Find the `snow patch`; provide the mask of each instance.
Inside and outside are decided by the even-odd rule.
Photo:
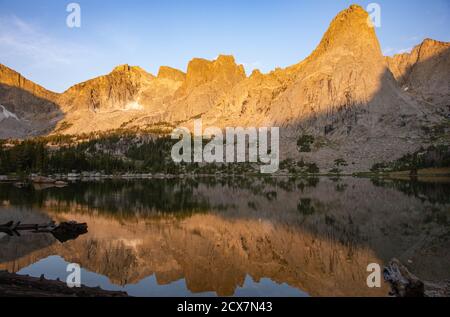
[[[6,119],[12,118],[18,121],[20,121],[20,119],[13,113],[9,111],[2,105],[0,105],[0,122],[5,120]]]
[[[138,110],[139,111],[144,110],[144,107],[137,102],[132,102],[128,104],[127,104],[124,109],[126,111],[134,111]]]

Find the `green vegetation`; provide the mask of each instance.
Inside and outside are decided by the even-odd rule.
[[[54,135],[26,140],[8,140],[0,141],[0,174],[16,174],[24,176],[33,173],[48,175],[65,173],[98,172],[104,174],[144,173],[177,175],[182,174],[199,174],[210,175],[214,174],[235,175],[259,175],[260,163],[241,163],[237,164],[219,163],[174,163],[171,157],[171,149],[178,140],[172,140],[169,136],[162,134],[137,133],[133,130],[124,129],[106,132],[77,135]],[[289,159],[280,163],[280,170],[295,175],[320,174],[317,164],[305,162],[302,158],[299,162]]]
[[[337,184],[336,187],[336,191],[342,193],[346,191],[348,187],[348,184],[339,183],[341,184]]]
[[[297,210],[302,214],[306,216],[308,216],[314,214],[316,210],[312,203],[312,200],[309,198],[303,198],[305,199],[300,199],[300,202],[298,203]]]
[[[63,121],[60,125],[58,129],[54,132],[57,133],[59,133],[64,131],[72,127],[74,125],[65,121]]]
[[[43,171],[48,164],[49,159],[48,152],[44,143],[37,141],[26,141],[15,146],[8,150],[4,150],[4,144],[2,144],[2,148],[0,152],[0,173],[8,173],[15,172],[22,173],[32,171]]]
[[[400,171],[410,171],[413,173],[420,169],[433,168],[450,167],[450,147],[445,145],[441,145],[439,146],[432,146],[426,149],[421,148],[420,150],[412,154],[408,154],[397,160],[392,162],[384,163],[378,163],[373,165],[371,171],[377,173],[381,172]]]
[[[342,169],[341,171],[340,169],[335,167],[335,168],[330,169],[329,172],[331,174],[340,174],[342,173]]]
[[[24,141],[1,141],[0,146],[0,174],[12,174],[27,175],[31,173],[48,174],[78,172],[100,172],[106,174],[143,173],[182,174],[188,173],[203,174],[226,174],[239,175],[252,173],[256,175],[259,169],[259,164],[244,163],[240,164],[220,164],[174,163],[171,157],[171,150],[176,141],[167,136],[141,133],[137,134],[133,131],[123,129],[106,133],[95,133],[77,136],[63,135],[57,135],[32,139]]]
[[[314,143],[315,140],[313,136],[311,135],[304,135],[300,136],[297,142],[297,145],[300,152],[304,153],[311,152],[312,150],[312,148],[311,148]]]
[[[374,186],[380,187],[391,188],[402,192],[409,196],[417,197],[419,199],[423,201],[427,201],[433,204],[450,204],[450,186],[445,182],[441,183],[429,182],[423,182],[416,180],[387,179],[379,178],[372,178],[371,181]]]
[[[338,167],[344,167],[348,166],[348,164],[344,159],[340,158],[341,159],[336,159],[334,162],[335,166]]]
[[[436,144],[437,143],[444,144],[449,142],[450,140],[450,119],[445,120],[445,121],[435,125],[429,126],[423,126],[422,129],[427,136],[429,137],[429,141]]]
[[[127,171],[132,170],[133,166],[122,160],[103,153],[95,153],[91,154],[83,150],[84,145],[80,145],[72,147],[62,147],[56,150],[50,150],[41,140],[34,141],[28,140],[10,148],[6,148],[2,147],[0,151],[0,173],[4,174],[13,173],[21,174],[34,173],[49,173],[79,171],[103,171],[107,173],[115,171]]]
[[[334,162],[334,167],[328,172],[331,174],[341,174],[342,172],[341,167],[345,167],[349,165],[348,164],[344,159],[340,158],[341,159],[336,159]]]
[[[300,161],[295,161],[292,159],[286,159],[280,163],[280,170],[289,172],[291,174],[316,174],[320,173],[320,170],[316,163],[309,163],[305,162],[302,158]]]

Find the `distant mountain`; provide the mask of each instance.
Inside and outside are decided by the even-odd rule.
[[[11,69],[5,66],[0,64],[0,138],[6,138],[32,136],[49,133],[53,130],[58,122],[62,117],[62,113],[57,103],[58,94],[52,92],[28,80],[18,73]]]
[[[447,108],[446,110],[450,113],[450,43],[436,41],[431,39],[426,39],[423,43],[415,47],[410,53],[401,54],[386,58],[390,69],[399,83],[405,91],[411,93],[420,99]]]
[[[96,78],[74,86],[69,89],[60,96],[59,101],[65,112],[73,112],[87,110],[94,113],[100,113],[115,110],[126,109],[135,102],[142,87],[146,85],[148,81],[152,80],[153,76],[142,69],[138,67],[132,67],[128,65],[122,65],[115,68],[110,74]]]
[[[142,128],[162,124],[190,126],[194,118],[202,118],[204,125],[226,126],[280,126],[282,130],[282,157],[306,158],[315,161],[323,168],[331,168],[335,159],[346,159],[350,170],[366,170],[377,162],[399,158],[406,153],[415,152],[420,146],[430,144],[430,134],[424,130],[444,123],[444,107],[450,104],[450,72],[449,43],[426,40],[409,54],[383,57],[374,28],[368,24],[368,14],[359,6],[353,5],[336,16],[316,50],[302,62],[284,69],[276,69],[266,75],[257,70],[247,77],[243,66],[237,64],[232,56],[219,56],[216,60],[194,59],[189,63],[186,73],[169,67],[162,67],[156,77],[137,67],[125,65],[118,67],[108,74],[77,85],[60,94],[52,93],[24,79],[18,74],[4,67],[0,68],[0,102],[6,110],[33,123],[19,124],[17,120],[8,119],[9,125],[0,125],[0,137],[20,137],[52,132],[71,134],[135,127]],[[312,153],[298,154],[297,139],[304,134],[312,135],[315,139]]]

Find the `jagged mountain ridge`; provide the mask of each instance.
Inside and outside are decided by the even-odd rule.
[[[32,136],[49,133],[55,128],[58,121],[62,118],[62,114],[56,102],[58,95],[34,83],[15,71],[5,66],[0,64],[0,138],[12,138],[17,137]]]
[[[427,102],[443,107],[447,107],[448,112],[450,105],[450,77],[449,73],[450,65],[450,43],[442,42],[429,39],[425,39],[421,44],[417,46],[409,53],[399,54],[392,57],[387,57],[387,62],[390,69],[399,83],[405,91],[414,95],[418,98]]]
[[[437,124],[441,118],[435,115],[432,104],[414,94],[408,93],[401,89],[406,81],[414,83],[429,83],[428,77],[433,76],[435,85],[419,84],[422,95],[435,96],[440,104],[448,103],[449,97],[444,86],[449,77],[449,68],[440,67],[439,73],[419,71],[425,57],[414,62],[418,71],[408,72],[408,79],[403,75],[411,63],[412,57],[384,58],[374,30],[368,23],[368,15],[361,7],[354,5],[336,16],[316,50],[307,58],[298,64],[265,74],[255,70],[248,78],[242,65],[237,64],[232,56],[220,56],[214,61],[195,59],[190,62],[186,73],[169,67],[161,67],[158,76],[154,76],[137,67],[125,65],[117,67],[111,73],[72,87],[62,94],[45,93],[36,88],[39,93],[58,106],[64,117],[55,127],[50,126],[45,129],[70,134],[116,129],[120,127],[146,127],[165,122],[175,125],[190,125],[194,118],[202,118],[205,125],[226,126],[282,126],[282,150],[284,156],[297,156],[296,139],[299,134],[312,134],[335,144],[334,148],[321,148],[309,156],[324,166],[338,157],[356,161],[356,165],[366,169],[373,162],[397,157],[414,150],[423,143],[421,126]],[[420,47],[428,46],[426,56],[439,55],[439,65],[447,63],[449,59],[434,42],[426,41]],[[0,103],[11,109],[4,101],[4,96],[0,93]]]
[[[95,113],[109,111],[116,109],[127,108],[128,105],[134,103],[138,94],[143,86],[145,86],[154,77],[139,67],[132,67],[128,65],[122,65],[115,68],[110,74],[73,86],[61,95],[58,100],[65,112],[71,112],[87,110]]]

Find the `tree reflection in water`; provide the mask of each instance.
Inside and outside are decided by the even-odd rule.
[[[380,296],[388,293],[386,284],[380,289],[369,289],[366,284],[368,263],[378,263],[383,265],[393,257],[400,258],[417,275],[426,280],[449,279],[450,249],[449,184],[445,183],[384,182],[353,178],[327,179],[254,178],[225,178],[227,179],[118,181],[75,183],[65,188],[48,188],[40,191],[32,187],[18,189],[8,184],[0,184],[0,222],[6,218],[28,220],[72,220],[89,223],[89,233],[76,240],[62,244],[43,236],[26,236],[19,239],[4,236],[0,238],[0,269],[38,271],[44,268],[38,261],[57,255],[65,261],[79,263],[99,280],[105,277],[114,285],[130,289],[139,285],[143,295],[170,292],[174,295],[199,294],[236,295],[253,289],[252,294],[262,295],[275,292],[278,287],[288,287],[313,296],[336,295]],[[178,285],[183,280],[184,290],[166,285]],[[143,288],[142,283],[153,278],[154,282]]]

